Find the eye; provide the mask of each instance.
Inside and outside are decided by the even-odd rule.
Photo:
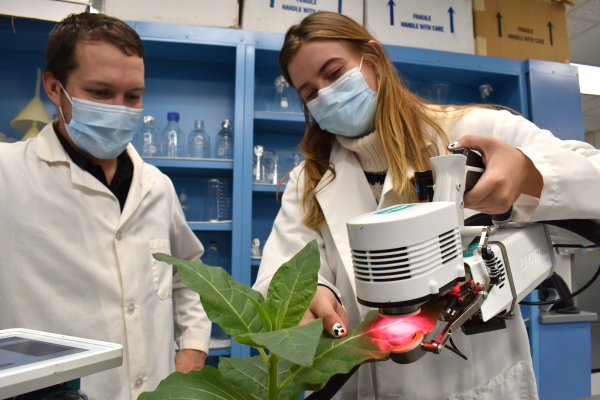
[[[336,70],[334,70],[329,76],[329,80],[334,79],[338,77],[341,71],[341,68],[340,68]]]
[[[104,90],[93,90],[93,89],[88,91],[94,96],[99,98],[104,97],[106,97],[108,92]]]
[[[308,102],[317,97],[319,91],[313,90],[306,96],[305,101]]]
[[[137,101],[142,97],[139,95],[130,95],[129,94],[128,99],[133,102]]]

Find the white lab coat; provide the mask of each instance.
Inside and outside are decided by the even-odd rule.
[[[0,329],[26,328],[116,343],[124,346],[123,366],[81,379],[82,389],[94,400],[134,400],[141,392],[152,390],[174,370],[175,339],[180,347],[207,351],[211,325],[201,306],[198,295],[182,284],[173,266],[153,260],[151,253],[164,252],[186,260],[198,259],[203,253],[202,245],[187,225],[171,181],[155,167],[144,163],[130,143],[127,149],[135,170],[123,213],[117,199],[101,182],[71,161],[55,134],[51,122],[39,133],[38,138],[12,144],[0,143]]]
[[[429,354],[413,364],[401,365],[389,361],[361,366],[359,371],[337,395],[336,399],[425,399],[429,400],[446,399],[460,400],[491,399],[538,399],[526,330],[518,306],[516,319],[507,321],[507,329],[467,337],[460,331],[453,336],[456,346],[469,358],[467,362],[447,350],[440,355]],[[272,276],[279,266],[294,255],[309,241],[317,239],[321,252],[320,282],[336,290],[348,314],[351,327],[358,324],[369,310],[357,303],[346,221],[358,215],[396,204],[389,172],[386,177],[379,206],[377,204],[356,156],[335,142],[330,157],[337,174],[334,180],[317,193],[317,199],[324,213],[326,222],[320,230],[309,229],[301,222],[305,214],[298,201],[304,190],[304,178],[301,166],[291,173],[272,232],[265,246],[255,288],[265,295]],[[448,135],[451,143],[468,134],[492,136],[520,149],[530,157],[543,176],[544,188],[540,200],[525,195],[521,196],[515,206],[515,218],[522,221],[573,218],[599,218],[600,178],[600,152],[588,144],[575,141],[560,141],[548,131],[539,129],[529,121],[504,111],[476,109],[454,122],[440,114],[440,125]],[[328,171],[320,183],[327,182],[330,176]]]

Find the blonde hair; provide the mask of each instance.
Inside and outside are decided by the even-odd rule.
[[[416,171],[430,169],[429,158],[442,154],[443,149],[437,148],[438,139],[446,146],[449,142],[446,134],[432,117],[431,105],[404,87],[396,69],[385,49],[380,53],[376,47],[369,43],[373,38],[365,28],[350,18],[340,14],[327,12],[320,12],[308,16],[300,23],[291,27],[286,34],[282,50],[279,55],[279,65],[287,81],[292,84],[288,68],[289,64],[304,43],[316,40],[338,40],[352,52],[363,57],[364,62],[379,66],[379,89],[377,93],[377,111],[374,119],[376,134],[380,137],[388,162],[393,184],[393,190],[397,200],[403,199],[406,203],[417,201],[416,191],[407,173],[409,165]],[[318,229],[326,219],[316,198],[319,183],[328,170],[333,174],[330,181],[335,179],[335,166],[328,160],[335,140],[335,135],[321,129],[317,123],[312,119],[306,106],[302,100],[306,122],[306,129],[300,148],[306,159],[304,164],[305,184],[301,204],[306,214],[302,222],[308,227]]]

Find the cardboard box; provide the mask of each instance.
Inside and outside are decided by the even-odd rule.
[[[14,0],[12,1],[0,1],[0,15],[6,15],[59,22],[70,14],[85,12],[90,2],[83,0],[62,1],[44,0]]]
[[[474,53],[472,6],[471,0],[365,0],[365,27],[373,34],[376,39],[385,44],[422,48],[472,54]]]
[[[238,0],[119,0],[105,0],[105,13],[123,20],[130,21],[160,22],[167,23],[189,25],[223,27],[238,28],[239,9]]]
[[[363,0],[244,0],[242,14],[242,28],[248,30],[263,31],[281,33],[286,33],[290,26],[298,23],[306,16],[319,11],[327,11],[341,13],[350,17],[363,24],[363,12],[364,4]]]
[[[570,56],[565,4],[561,1],[539,0],[473,0],[476,54],[522,60],[535,59],[569,63]]]

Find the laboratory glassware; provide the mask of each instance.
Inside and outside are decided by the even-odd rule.
[[[436,104],[448,104],[451,86],[450,84],[443,82],[430,82],[427,86],[428,96],[428,100]]]
[[[210,222],[217,222],[219,219],[219,208],[220,186],[220,181],[217,179],[212,179],[208,181],[207,194],[206,201],[207,199],[206,209],[207,217]]]
[[[206,265],[217,267],[215,266],[219,266],[219,258],[217,241],[210,241],[206,251]]]
[[[191,158],[210,158],[210,138],[205,131],[204,126],[204,121],[200,120],[196,120],[194,124],[194,129],[190,133],[188,137],[188,156]]]
[[[233,159],[233,155],[234,137],[233,130],[231,122],[227,119],[222,121],[221,128],[217,136],[217,154],[216,158],[221,159]]]
[[[186,190],[182,188],[181,193],[179,198],[180,200],[180,204],[184,213],[184,214],[186,221],[190,221],[191,219],[190,217],[191,207],[187,201],[187,197]]]
[[[253,176],[253,183],[266,183],[265,167],[264,160],[263,156],[265,151],[263,146],[259,145],[254,146],[253,169],[252,178]]]
[[[291,102],[291,98],[289,88],[289,84],[282,75],[276,78],[275,83],[276,91],[274,101],[274,107],[273,111],[280,113],[294,113],[293,107]]]
[[[274,151],[269,151],[265,159],[266,171],[267,183],[277,185],[282,177],[278,153]]]
[[[219,183],[219,198],[218,203],[219,217],[219,221],[231,221],[231,193],[230,182],[227,180],[221,180]]]
[[[300,153],[292,153],[292,163],[293,167],[295,167],[299,166],[299,165],[303,159],[303,155]]]
[[[487,104],[493,103],[492,102],[492,93],[490,93],[494,90],[490,84],[484,84],[480,86],[479,87],[479,91],[482,99],[482,103]]]
[[[264,102],[259,84],[260,84],[260,78],[256,77],[254,83],[254,103],[255,111],[266,111],[265,103]]]
[[[179,125],[179,113],[173,112],[168,112],[168,122],[161,135],[161,155],[165,157],[174,158],[178,157],[181,158],[187,157],[186,145],[185,140],[185,135]]]
[[[159,151],[160,147],[159,142],[159,136],[154,124],[154,117],[150,116],[143,116],[143,124],[137,134],[137,138],[136,147],[141,157],[147,157],[160,156]]]
[[[258,259],[262,257],[262,255],[260,245],[260,239],[256,238],[252,240],[251,254],[251,258]]]

